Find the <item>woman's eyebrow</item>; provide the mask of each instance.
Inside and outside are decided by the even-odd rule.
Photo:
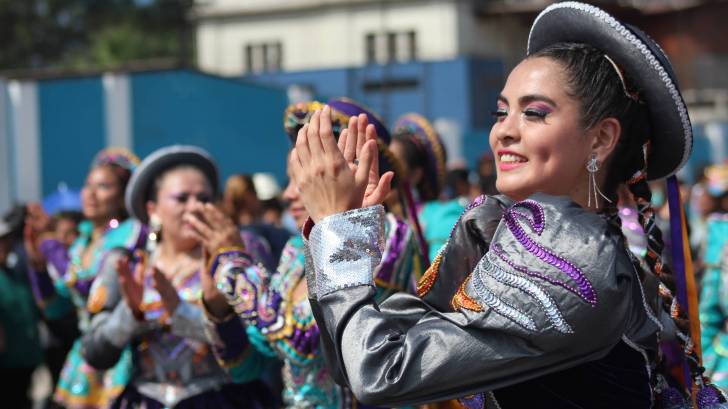
[[[525,95],[519,98],[520,105],[525,105],[532,102],[539,101],[545,102],[557,108],[557,103],[550,98],[546,96],[538,94],[528,94],[530,95]]]

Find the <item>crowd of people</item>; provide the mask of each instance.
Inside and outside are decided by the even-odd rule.
[[[221,186],[216,160],[199,146],[164,146],[142,159],[124,148],[105,148],[92,161],[81,193],[82,208],[49,214],[37,203],[20,204],[0,221],[0,364],[4,405],[29,409],[32,374],[40,364],[49,368],[55,387],[44,407],[74,409],[129,408],[334,408],[377,407],[481,408],[728,408],[723,391],[728,391],[728,237],[728,163],[706,167],[694,184],[681,183],[674,175],[685,163],[693,146],[689,118],[669,63],[658,45],[636,28],[625,26],[596,7],[568,1],[547,7],[533,24],[526,58],[512,70],[496,102],[490,147],[474,169],[448,169],[446,147],[429,121],[420,114],[404,114],[389,127],[372,109],[347,98],[291,104],[283,114],[283,130],[292,145],[287,157],[270,158],[286,165],[290,182],[282,191],[271,175],[234,174]]]

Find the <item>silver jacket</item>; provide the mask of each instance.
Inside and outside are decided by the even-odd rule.
[[[381,258],[383,209],[379,206],[350,211],[325,218],[312,228],[307,242],[311,268],[307,268],[310,300],[321,331],[323,350],[332,373],[338,381],[348,385],[362,403],[383,406],[399,406],[457,398],[519,384],[605,357],[620,342],[637,351],[647,387],[650,370],[648,356],[654,352],[659,322],[653,313],[657,300],[656,290],[646,292],[627,252],[621,234],[602,217],[578,206],[567,198],[538,195],[514,204],[502,197],[482,197],[467,209],[454,229],[450,239],[419,284],[419,296],[396,294],[378,305],[373,301],[374,285],[371,272]]]
[[[115,261],[119,254],[115,252],[109,256],[91,290],[89,307],[95,311],[90,327],[82,341],[82,353],[87,362],[93,366],[102,369],[113,366],[124,348],[131,346],[134,362],[131,383],[141,394],[161,402],[167,407],[173,407],[180,401],[231,382],[228,373],[216,362],[211,345],[217,341],[209,330],[210,324],[199,302],[200,298],[199,277],[190,276],[178,290],[180,297],[180,304],[170,317],[160,316],[161,309],[156,291],[145,288],[145,297],[153,307],[147,307],[145,320],[137,320],[121,297],[115,265]]]

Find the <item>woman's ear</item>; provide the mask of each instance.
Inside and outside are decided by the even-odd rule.
[[[596,153],[598,162],[600,163],[604,163],[617,146],[621,133],[621,124],[616,118],[612,117],[604,118],[592,128],[593,133],[593,139],[591,149],[592,152]]]
[[[152,201],[147,201],[146,203],[146,207],[147,213],[150,217],[151,219],[151,215],[155,214],[156,210],[156,203]]]

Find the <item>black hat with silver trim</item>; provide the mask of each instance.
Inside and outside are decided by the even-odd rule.
[[[620,22],[604,11],[591,5],[570,1],[553,4],[540,13],[533,23],[529,37],[527,54],[531,55],[553,44],[564,42],[586,43],[602,51],[626,72],[633,84],[639,91],[640,99],[646,103],[653,132],[649,137],[650,145],[646,175],[650,181],[673,175],[686,163],[692,150],[693,138],[691,125],[686,106],[679,90],[675,74],[667,57],[657,43],[639,29]]]
[[[199,169],[207,178],[212,189],[213,196],[217,196],[218,190],[218,169],[211,155],[203,149],[195,146],[181,145],[173,145],[158,149],[150,154],[141,162],[133,173],[127,187],[125,194],[125,204],[129,214],[146,224],[150,219],[145,205],[151,197],[153,184],[158,177],[168,170],[180,166],[188,165]]]

